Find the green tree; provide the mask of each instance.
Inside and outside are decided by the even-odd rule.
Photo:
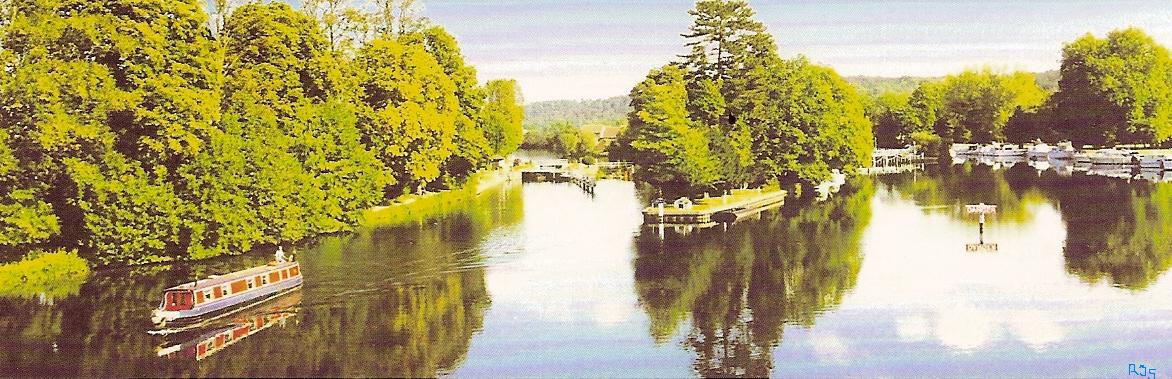
[[[476,170],[482,168],[495,152],[489,137],[491,127],[483,124],[489,122],[484,118],[483,111],[486,105],[486,90],[479,87],[475,69],[466,64],[454,37],[439,27],[429,27],[420,34],[408,37],[422,37],[425,48],[443,68],[444,74],[450,78],[455,86],[454,96],[458,99],[459,111],[455,121],[456,132],[454,142],[456,149],[447,161],[443,170],[445,174],[453,179],[462,180]]]
[[[685,45],[691,49],[690,54],[683,56],[690,75],[690,81],[697,82],[699,78],[728,83],[728,79],[738,76],[751,68],[750,57],[776,55],[772,39],[765,31],[764,24],[754,19],[755,13],[745,0],[699,0],[689,12],[694,21],[689,30],[682,36],[690,40]]]
[[[1109,145],[1116,143],[1161,143],[1172,138],[1172,62],[1168,50],[1139,29],[1129,28],[1108,33],[1104,40],[1088,34],[1066,45],[1063,49],[1063,57],[1058,91],[1054,96],[1058,122],[1066,136],[1077,144]]]
[[[455,94],[455,85],[432,55],[420,44],[405,44],[387,37],[380,37],[359,50],[355,63],[362,93],[364,140],[393,174],[400,187],[390,189],[388,196],[407,188],[421,187],[440,177],[442,164],[450,157],[455,149],[453,141],[456,131],[456,121],[459,116],[459,102]]]
[[[629,117],[628,132],[634,135],[630,145],[635,151],[635,162],[644,172],[643,177],[654,183],[661,184],[674,183],[694,187],[709,186],[719,179],[718,167],[709,149],[706,129],[689,119],[687,108],[688,99],[685,85],[684,70],[677,66],[669,65],[650,73],[647,79],[632,90],[631,97],[637,105]]]
[[[733,107],[739,110],[738,122],[746,126],[752,132],[754,169],[754,181],[760,183],[771,181],[817,183],[829,177],[831,169],[839,168],[849,171],[869,163],[873,144],[872,125],[864,113],[862,103],[852,88],[831,69],[812,65],[804,57],[789,61],[775,60],[772,64],[754,69],[747,80],[753,84],[744,94],[736,99]]]
[[[482,113],[482,119],[484,123],[484,129],[493,152],[499,156],[505,156],[515,151],[520,145],[522,137],[522,127],[524,120],[524,110],[520,103],[520,94],[515,80],[493,80],[486,83],[487,102]]]
[[[910,136],[909,106],[910,93],[885,92],[878,95],[868,106],[867,112],[874,127],[876,146],[887,148],[895,148],[902,147],[911,141]]]

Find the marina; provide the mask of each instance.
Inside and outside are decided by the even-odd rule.
[[[1017,145],[996,143],[983,145],[977,144],[954,144],[950,149],[950,154],[957,160],[982,159],[1007,163],[1016,163],[1020,159],[1053,161],[1072,161],[1077,164],[1086,165],[1131,167],[1158,170],[1172,170],[1172,157],[1161,151],[1150,153],[1122,148],[1109,148],[1094,150],[1076,150],[1068,141],[1052,146],[1040,141],[1022,148]]]

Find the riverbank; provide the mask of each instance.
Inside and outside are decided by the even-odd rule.
[[[75,252],[54,251],[52,252],[35,252],[27,255],[19,261],[0,265],[0,297],[6,297],[29,298],[38,297],[43,301],[50,301],[77,293],[90,274],[90,269],[86,260],[77,256]]]
[[[510,169],[502,169],[480,172],[471,176],[465,184],[457,188],[443,191],[420,194],[403,195],[393,201],[390,205],[375,207],[367,210],[359,217],[359,227],[374,227],[399,224],[410,221],[416,221],[442,214],[453,208],[457,204],[477,196],[484,192],[515,180],[519,182],[519,178],[521,167],[515,167]]]

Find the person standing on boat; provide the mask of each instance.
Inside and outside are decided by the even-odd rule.
[[[286,259],[285,254],[283,250],[283,246],[279,245],[274,255],[277,263],[285,263]]]

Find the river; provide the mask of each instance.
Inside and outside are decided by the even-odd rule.
[[[506,184],[438,218],[324,238],[295,250],[305,277],[303,289],[207,329],[170,336],[152,335],[149,314],[164,287],[262,264],[269,256],[261,253],[202,262],[97,271],[71,295],[0,298],[0,376],[401,376],[526,377],[589,376],[668,377],[751,375],[838,377],[849,376],[1126,376],[1129,364],[1144,364],[1163,372],[1172,362],[1172,184],[1035,170],[1024,164],[998,169],[970,163],[912,173],[856,178],[826,201],[794,200],[755,219],[706,228],[652,228],[641,226],[641,199],[631,182],[606,180],[590,195],[569,184]],[[192,353],[184,350],[232,328],[244,328],[218,348]],[[964,204],[997,204],[982,232]]]

